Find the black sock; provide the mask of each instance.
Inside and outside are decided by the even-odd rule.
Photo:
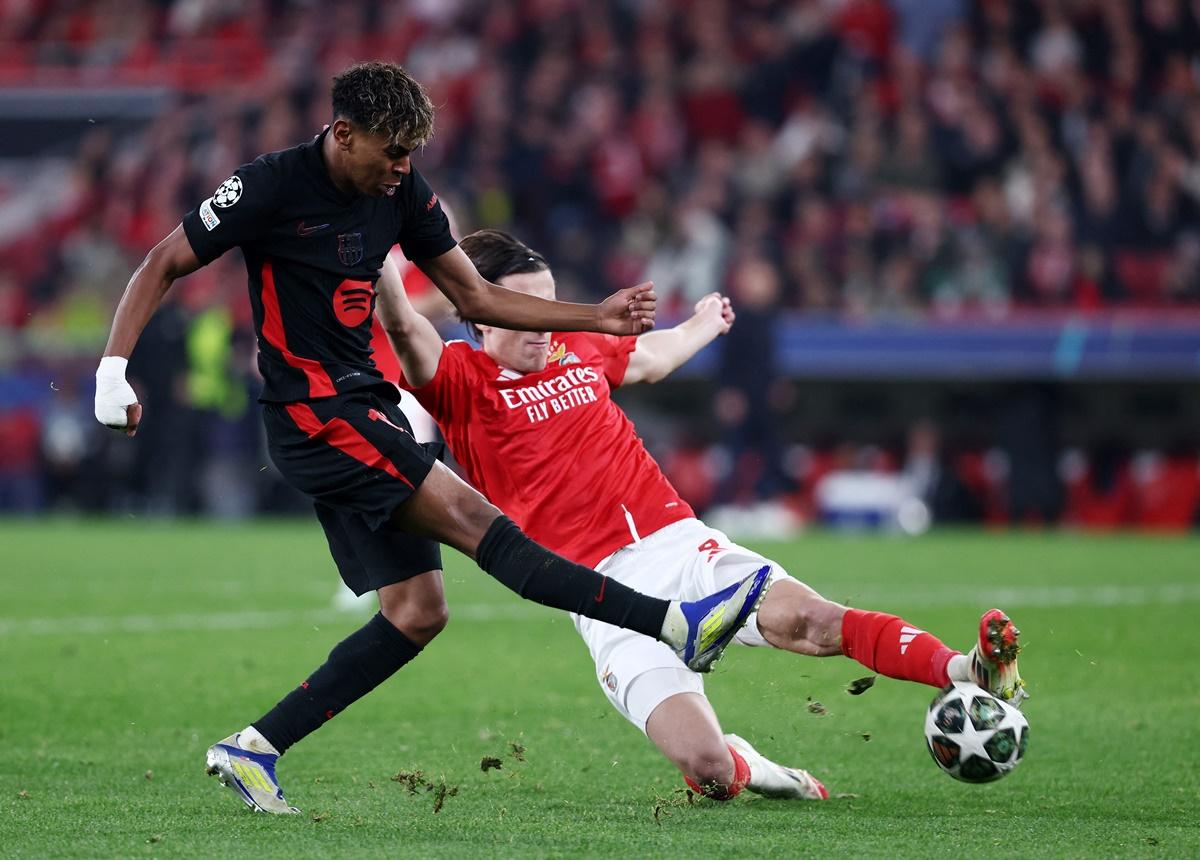
[[[551,552],[530,539],[507,516],[500,516],[492,523],[477,549],[476,558],[479,567],[522,597],[555,608],[569,611],[641,633],[655,639],[659,638],[670,601],[647,596],[581,565],[569,561]]]
[[[253,725],[281,754],[297,742],[380,684],[420,653],[421,649],[378,612],[368,623],[335,646],[326,661],[306,680]]]

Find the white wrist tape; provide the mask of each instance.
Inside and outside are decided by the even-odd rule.
[[[126,428],[128,421],[126,408],[137,401],[136,395],[125,379],[125,375],[128,359],[118,356],[106,356],[101,359],[96,375],[95,414],[98,421],[107,426],[118,428]]]
[[[96,378],[115,381],[125,381],[125,376],[128,363],[128,359],[120,356],[105,356],[101,358],[96,374]]]

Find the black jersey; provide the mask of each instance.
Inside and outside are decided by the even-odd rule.
[[[290,402],[335,395],[382,382],[371,355],[371,322],[380,268],[392,246],[398,243],[409,260],[432,259],[456,246],[437,196],[414,167],[392,196],[375,197],[341,192],[330,179],[321,150],[326,131],[306,144],[264,155],[238,169],[211,196],[183,218],[183,229],[201,264],[207,264],[234,246],[242,247],[248,272],[250,294],[259,347],[258,362],[264,381],[261,401]]]

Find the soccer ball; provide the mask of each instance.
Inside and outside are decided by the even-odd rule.
[[[1025,754],[1029,732],[1027,720],[1021,712],[973,683],[956,682],[942,690],[929,706],[925,721],[925,737],[930,754],[941,769],[958,780],[970,783],[982,783],[997,780],[1015,769]]]

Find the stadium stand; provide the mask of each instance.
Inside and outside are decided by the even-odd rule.
[[[250,405],[255,389],[241,261],[232,255],[181,282],[131,369],[163,420],[141,438],[131,467],[88,422],[89,375],[126,277],[145,252],[239,163],[313,134],[327,121],[326,80],[350,61],[378,56],[401,61],[429,87],[439,108],[437,136],[418,158],[465,231],[484,225],[507,227],[553,259],[563,298],[590,299],[643,279],[654,279],[669,318],[712,289],[732,294],[743,332],[687,370],[717,379],[713,433],[693,439],[676,429],[657,438],[698,501],[782,499],[812,517],[814,476],[795,463],[871,457],[841,451],[843,441],[889,449],[885,473],[902,471],[911,414],[879,437],[805,438],[806,458],[786,428],[797,379],[1180,382],[1200,371],[1200,11],[1178,0],[978,0],[774,0],[635,3],[548,0],[325,4],[287,0],[71,0],[0,3],[0,113],[11,132],[0,146],[0,418],[7,444],[0,460],[0,508],[83,507],[215,512],[234,516],[292,505],[265,477]],[[941,489],[949,518],[1061,520],[1084,526],[1189,526],[1197,515],[1195,441],[1176,444],[1200,419],[1182,406],[1166,435],[1105,448],[1093,433],[1033,457],[1053,471],[1053,489],[1026,510],[1013,507],[1009,482],[1025,478],[969,465],[1012,448],[996,433],[960,432],[941,415],[956,487]],[[83,489],[78,473],[132,468],[137,479],[116,498]]]

